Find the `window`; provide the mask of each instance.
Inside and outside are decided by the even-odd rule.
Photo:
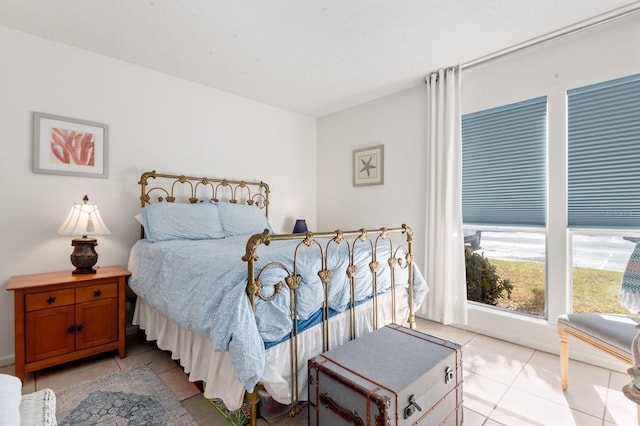
[[[640,224],[640,74],[568,91],[568,211],[570,228],[637,228]]]
[[[478,294],[481,290],[479,285],[469,282],[467,294],[468,300],[492,305],[498,308],[529,315],[540,316],[545,316],[546,297],[545,280],[545,252],[546,240],[544,232],[504,231],[483,231],[482,236],[482,246],[480,250],[475,251],[475,255],[486,257],[498,278],[498,290],[502,287],[511,289],[503,291],[502,297],[494,297]],[[468,280],[476,275],[487,271],[469,271]],[[488,280],[485,279],[482,287],[486,287]]]
[[[573,312],[627,312],[618,302],[620,283],[624,269],[638,238],[632,235],[640,226],[640,138],[640,75],[634,75],[567,91],[568,113],[568,221],[573,236]]]
[[[530,100],[462,116],[463,172],[462,198],[463,218],[464,223],[502,225],[545,226],[546,219],[546,97]]]
[[[629,313],[619,302],[620,285],[625,268],[635,246],[635,242],[640,238],[598,234],[597,235],[583,233],[573,235],[572,242],[573,312],[594,312],[627,314]]]
[[[517,312],[545,316],[545,240],[547,185],[547,97],[542,97],[462,116],[463,173],[462,196],[463,221],[465,228],[465,236],[473,254],[467,252],[467,279],[478,279],[477,271],[468,269],[470,264],[479,269],[485,268],[486,264],[480,257],[486,258],[497,276],[493,283],[502,290],[498,296],[485,289],[488,294],[480,295],[477,287],[470,282],[468,286],[468,299]],[[481,236],[479,247],[470,243],[471,235]]]

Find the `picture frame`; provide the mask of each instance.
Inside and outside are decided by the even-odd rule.
[[[377,145],[369,147],[353,150],[353,187],[373,185],[384,185],[384,145]]]
[[[33,112],[33,173],[102,178],[108,178],[108,125],[101,123],[38,112]]]

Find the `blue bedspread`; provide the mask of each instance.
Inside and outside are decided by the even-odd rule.
[[[286,288],[271,302],[257,301],[255,318],[245,293],[247,281],[247,264],[240,259],[245,253],[247,236],[240,236],[214,240],[180,240],[153,242],[138,240],[130,252],[129,269],[132,273],[129,282],[130,288],[167,317],[187,329],[214,340],[216,351],[229,351],[239,380],[251,391],[260,379],[265,363],[265,342],[277,342],[290,332],[292,323],[289,312],[289,292]],[[318,274],[321,263],[317,246],[302,246],[295,272],[304,279],[297,293],[299,319],[307,319],[321,308],[323,290]],[[348,260],[346,245],[342,244],[329,251],[328,267],[332,272],[329,288],[329,303],[331,310],[342,311],[349,305],[349,289],[346,271]],[[257,271],[270,262],[281,262],[291,268],[294,249],[300,241],[277,241],[258,250]],[[359,266],[356,278],[356,299],[361,300],[371,296],[369,261],[369,251],[363,243],[355,254],[355,264]],[[390,289],[387,259],[388,243],[377,247],[380,269],[378,273],[378,294]],[[280,267],[268,267],[260,278],[265,287],[263,294],[271,293],[273,284],[284,279],[286,272]],[[420,271],[414,266],[414,306],[419,307],[428,289]],[[409,285],[407,269],[396,268],[396,287],[405,287]],[[321,241],[323,248],[327,241]]]

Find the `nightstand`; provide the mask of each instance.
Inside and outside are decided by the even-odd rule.
[[[23,381],[25,373],[68,362],[108,351],[117,350],[121,359],[125,357],[125,284],[130,272],[119,266],[100,267],[95,274],[74,274],[70,271],[45,273],[10,277],[7,290],[14,291],[15,327],[15,375]]]

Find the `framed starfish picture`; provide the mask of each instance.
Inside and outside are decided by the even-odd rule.
[[[384,184],[384,165],[383,160],[384,148],[383,144],[375,146],[353,150],[353,186],[380,185]]]

